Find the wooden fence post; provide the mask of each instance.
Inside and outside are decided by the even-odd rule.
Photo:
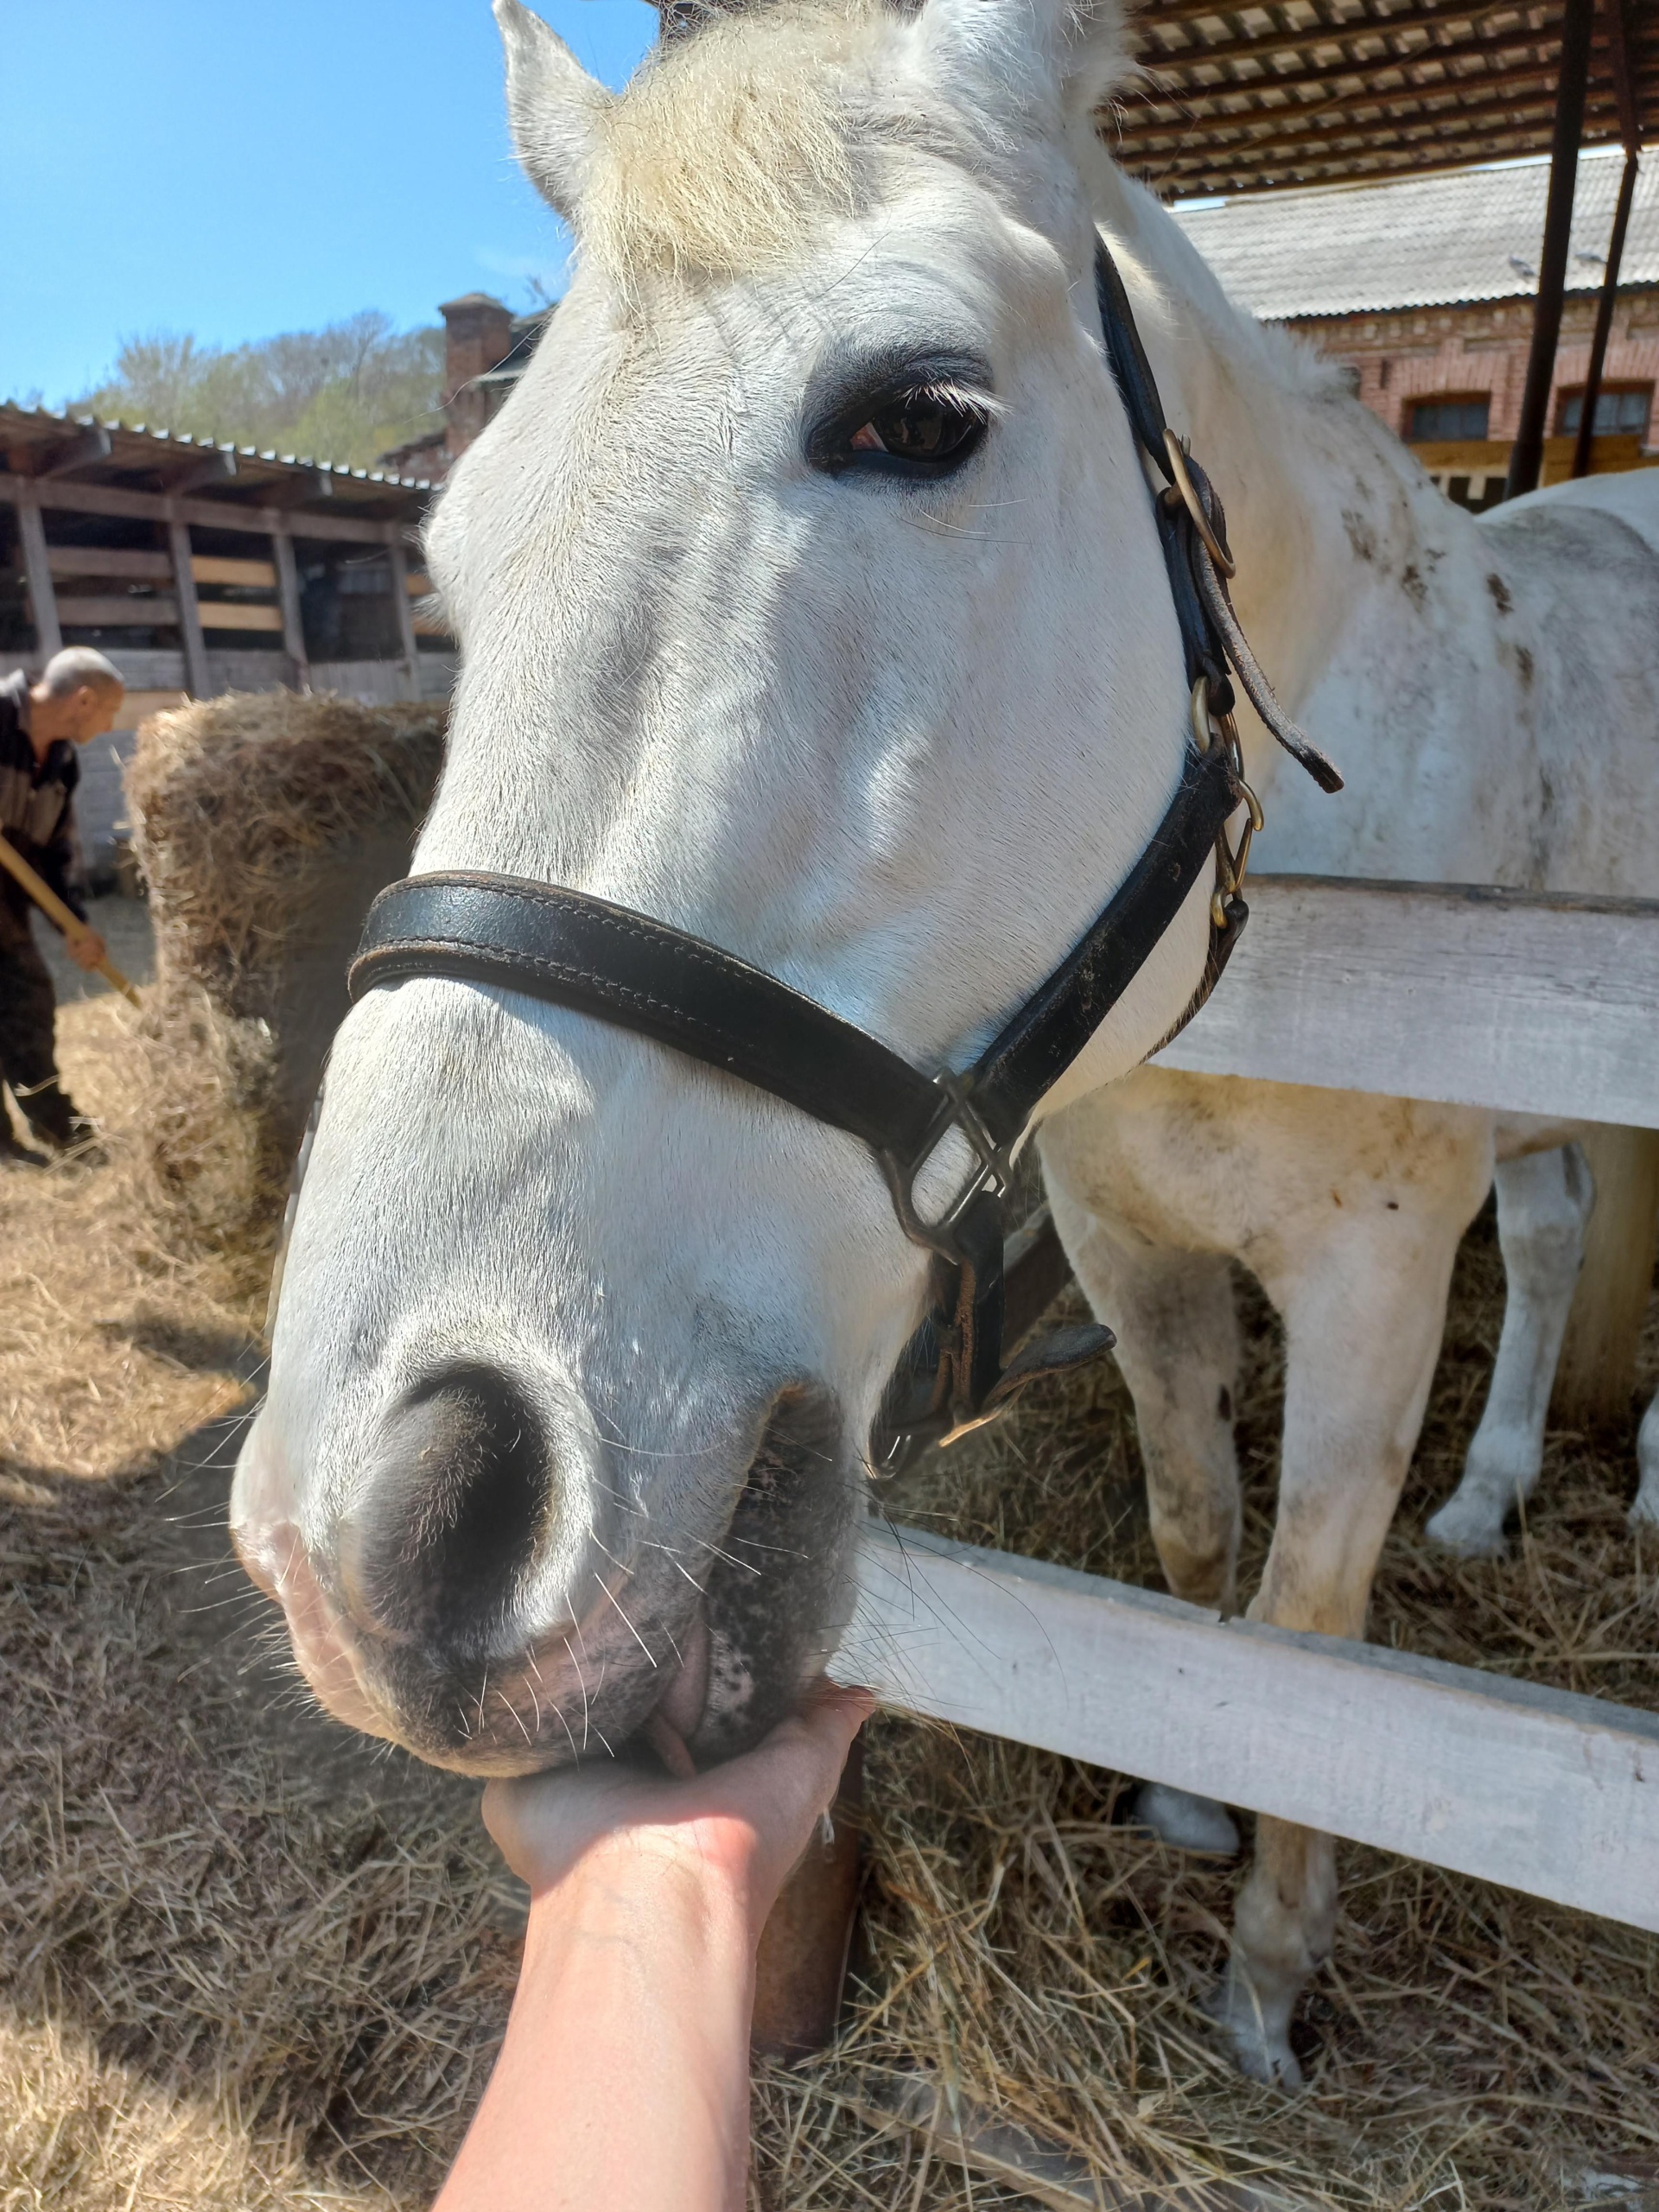
[[[1628,1421],[1639,1338],[1645,1319],[1659,1242],[1659,1130],[1602,1125],[1581,1140],[1596,1185],[1596,1205],[1588,1229],[1584,1262],[1557,1370],[1552,1415],[1563,1425],[1584,1429],[1617,1426]]]
[[[38,493],[25,481],[16,494],[22,549],[39,658],[42,664],[61,648],[62,639]]]
[[[186,688],[196,700],[211,696],[205,641],[193,568],[189,524],[170,512],[167,524],[176,594],[178,619],[185,665]]]
[[[753,2049],[764,2056],[788,2063],[823,2050],[835,2038],[856,1915],[861,1852],[862,1743],[854,1740],[837,1794],[830,1838],[817,1834],[789,1878],[764,1928],[758,1949],[752,2034]]]
[[[388,553],[397,633],[405,665],[409,697],[418,700],[421,696],[418,646],[410,601],[408,563],[401,526],[394,525],[388,536]]]
[[[311,690],[308,657],[304,635],[299,580],[291,531],[283,518],[272,531],[273,557],[276,572],[285,650],[295,668],[296,687],[306,693]]]

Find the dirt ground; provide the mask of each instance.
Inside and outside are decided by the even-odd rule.
[[[267,1609],[228,1561],[222,1516],[238,1431],[258,1386],[258,1270],[176,1258],[149,1230],[120,1166],[131,1013],[97,989],[63,1009],[62,1055],[72,1086],[111,1127],[116,1165],[80,1173],[0,1168],[0,1676],[9,1714],[0,1741],[0,2209],[416,2207],[429,2201],[486,2075],[514,1980],[520,1904],[477,1825],[474,1789],[360,1742],[308,1706]],[[1022,1748],[883,1719],[871,1731],[867,1901],[855,1993],[838,2050],[810,2067],[757,2077],[755,2207],[923,2212],[1019,2202],[902,2133],[878,2134],[849,2109],[918,2063],[1154,2194],[1209,2174],[1254,2178],[1350,2212],[1659,2204],[1659,1939],[1347,1846],[1337,1951],[1297,2030],[1311,2085],[1294,2100],[1237,2082],[1216,2053],[1199,2002],[1222,1958],[1234,1871],[1173,1856],[1125,1827],[1116,1777]],[[1501,1273],[1488,1217],[1467,1240],[1425,1439],[1380,1577],[1372,1634],[1404,1648],[1659,1708],[1659,1548],[1625,1529],[1635,1427],[1601,1442],[1556,1433],[1529,1522],[1508,1560],[1459,1567],[1423,1544],[1421,1522],[1452,1485],[1479,1410],[1501,1313]],[[910,1477],[887,1501],[895,1516],[1132,1580],[1155,1582],[1128,1397],[1109,1366]],[[1269,1529],[1281,1363],[1272,1316],[1244,1284],[1252,1355],[1240,1413],[1250,1560],[1259,1566]],[[1659,1382],[1659,1325],[1649,1327],[1642,1384]],[[142,974],[142,930],[122,947]]]

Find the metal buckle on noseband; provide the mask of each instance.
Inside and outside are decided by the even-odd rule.
[[[918,1149],[907,1162],[888,1149],[876,1154],[900,1225],[912,1241],[934,1254],[938,1268],[935,1308],[907,1347],[883,1402],[888,1434],[880,1419],[870,1443],[873,1469],[894,1473],[924,1440],[945,1446],[995,1416],[1001,1405],[982,1410],[1002,1375],[1003,1205],[1014,1178],[1009,1146],[999,1142],[975,1104],[968,1081],[946,1070],[932,1079],[944,1097],[940,1113]],[[915,1182],[955,1128],[966,1139],[977,1161],[976,1171],[937,1218],[925,1219],[916,1205]],[[984,1373],[988,1356],[994,1373]]]
[[[988,1193],[1001,1200],[1012,1186],[1014,1171],[1008,1147],[999,1144],[973,1103],[966,1080],[946,1070],[931,1078],[945,1101],[920,1150],[906,1162],[886,1148],[876,1154],[901,1226],[912,1241],[954,1263],[962,1256],[954,1231],[977,1198]],[[954,1128],[967,1140],[979,1165],[975,1173],[936,1220],[925,1220],[915,1206],[914,1182]]]

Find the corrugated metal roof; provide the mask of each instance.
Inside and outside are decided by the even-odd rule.
[[[105,433],[109,448],[105,454],[75,461],[75,473],[92,481],[137,472],[158,475],[165,490],[170,480],[206,470],[218,456],[222,475],[197,486],[199,491],[232,494],[301,474],[390,493],[429,493],[430,480],[226,442],[83,414],[67,414],[0,400],[0,465],[8,452],[28,454],[27,473],[39,473],[71,456],[92,433]]]
[[[1265,321],[1518,298],[1535,295],[1548,176],[1547,162],[1529,162],[1362,188],[1309,189],[1238,198],[1218,206],[1174,208],[1175,216],[1236,301]],[[1623,156],[1611,149],[1583,153],[1579,164],[1567,276],[1569,291],[1594,291],[1600,286]],[[1659,284],[1659,156],[1649,156],[1639,176],[1621,268],[1621,287]]]

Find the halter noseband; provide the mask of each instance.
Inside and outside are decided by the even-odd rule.
[[[1260,808],[1243,779],[1229,663],[1268,727],[1328,791],[1342,779],[1276,704],[1239,632],[1224,581],[1234,572],[1221,505],[1204,473],[1171,435],[1120,276],[1103,242],[1096,241],[1096,285],[1105,353],[1141,448],[1166,481],[1154,505],[1185,654],[1193,733],[1174,799],[1135,864],[1095,923],[967,1071],[925,1075],[874,1037],[718,946],[584,893],[494,874],[453,872],[405,878],[375,899],[348,979],[351,998],[410,977],[433,976],[506,988],[627,1027],[735,1077],[864,1141],[880,1165],[904,1232],[934,1255],[935,1304],[890,1379],[870,1446],[873,1461],[891,1469],[927,1441],[944,1440],[995,1415],[1036,1375],[1077,1364],[1109,1347],[1112,1332],[1095,1325],[1053,1330],[1003,1363],[1005,1207],[1012,1180],[1011,1153],[1039,1105],[1116,1004],[1213,858],[1209,954],[1199,986],[1177,1028],[1199,1009],[1216,983],[1249,915],[1239,889]],[[925,1217],[914,1195],[918,1175],[953,1128],[966,1140],[976,1162],[970,1180],[938,1217]],[[1236,851],[1228,844],[1227,824],[1242,803],[1249,814]]]

